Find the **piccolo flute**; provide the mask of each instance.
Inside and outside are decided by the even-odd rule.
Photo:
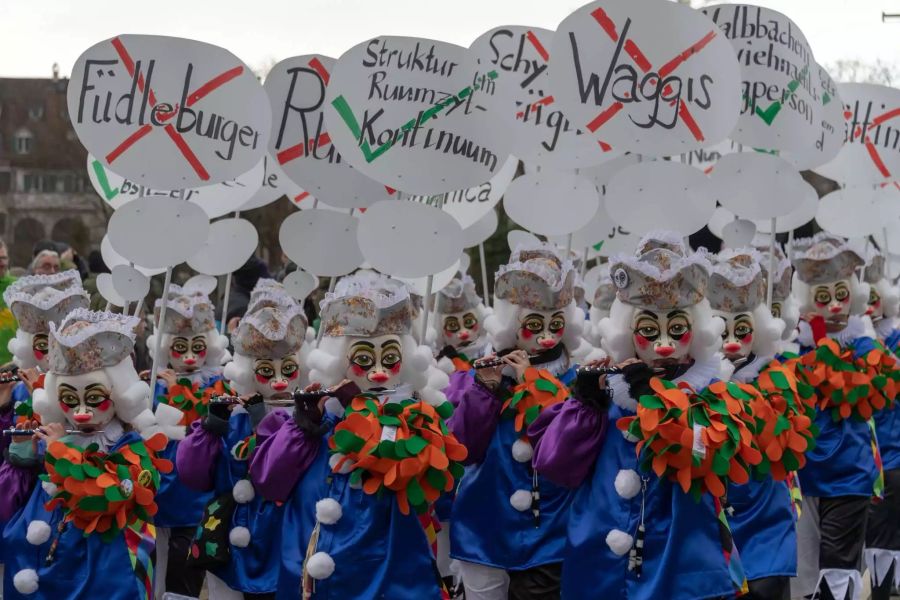
[[[479,359],[472,363],[473,368],[478,369],[488,368],[493,367],[499,366],[506,363],[503,362],[503,356],[498,356],[493,358]],[[530,360],[538,357],[540,355],[528,355],[528,359]]]
[[[220,396],[212,396],[209,401],[209,405],[238,405],[243,403],[238,396],[231,396],[224,395]],[[294,397],[286,399],[268,399],[264,400],[264,403],[269,406],[278,407],[286,407],[294,405]]]
[[[184,372],[182,373],[175,373],[175,377],[178,378],[187,377],[194,374],[193,372]],[[145,382],[149,382],[150,378],[149,373],[139,375],[140,379]],[[161,379],[158,373],[157,378]]]
[[[4,436],[31,436],[39,432],[46,433],[38,429],[19,429],[11,428],[9,429],[4,429],[2,432]],[[103,433],[103,430],[87,431],[83,431],[75,429],[68,429],[64,431],[66,435],[92,435],[100,433]]]
[[[13,383],[22,381],[21,377],[16,373],[0,373],[0,384]]]

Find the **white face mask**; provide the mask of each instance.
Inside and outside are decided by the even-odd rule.
[[[376,388],[394,389],[402,383],[400,375],[403,360],[401,338],[396,335],[383,335],[371,338],[351,338],[347,354],[348,365],[345,376],[364,391]]]
[[[32,339],[32,352],[37,365],[42,372],[46,372],[49,367],[49,357],[48,334],[35,334]]]
[[[464,312],[454,313],[448,313],[440,316],[444,343],[458,349],[462,349],[472,346],[482,338],[483,331],[475,310],[469,310]]]
[[[518,315],[519,325],[516,336],[517,348],[525,351],[529,354],[537,354],[553,349],[561,343],[564,335],[566,324],[565,314],[563,310],[542,311],[521,308]]]
[[[205,334],[201,334],[189,337],[181,336],[173,337],[169,347],[169,354],[168,363],[176,373],[193,372],[203,367],[206,361],[207,351],[207,340]]]
[[[688,357],[692,338],[692,318],[688,311],[681,309],[658,312],[646,309],[636,309],[633,319],[633,340],[636,356],[649,365],[660,365],[679,362]]]
[[[884,307],[880,295],[873,283],[870,287],[869,297],[866,314],[874,321],[881,320],[884,316]]]
[[[849,280],[841,280],[831,283],[809,285],[809,296],[808,300],[813,314],[823,317],[829,330],[835,329],[840,330],[846,325],[850,313],[851,299],[851,285]]]
[[[98,370],[86,374],[70,376],[58,375],[56,384],[57,400],[69,424],[75,428],[85,431],[92,431],[101,430],[115,415],[114,405],[111,397],[112,389],[110,380],[105,370]]]
[[[754,329],[754,322],[753,315],[749,312],[732,312],[714,311],[714,315],[722,319],[725,324],[725,329],[722,335],[722,350],[725,357],[732,361],[738,360],[747,357],[751,352]]]
[[[295,354],[290,354],[280,358],[254,359],[254,367],[253,392],[261,395],[264,399],[283,398],[288,398],[297,386],[300,373],[299,360]]]

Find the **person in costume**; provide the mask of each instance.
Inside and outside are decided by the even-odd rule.
[[[43,388],[34,391],[34,410],[42,422],[36,435],[15,438],[9,449],[9,461],[0,468],[0,522],[3,526],[4,598],[16,600],[26,598],[140,600],[153,597],[153,569],[155,497],[161,473],[171,469],[171,464],[157,455],[166,443],[149,408],[149,387],[139,379],[131,358],[137,324],[135,317],[75,308],[58,324],[50,324],[48,370]],[[35,428],[39,425],[31,420],[18,428]]]
[[[888,600],[893,587],[900,587],[900,411],[896,397],[889,400],[889,404],[885,409],[875,413],[874,420],[884,471],[884,497],[881,502],[873,503],[869,510],[864,558],[872,582],[872,600]],[[867,314],[873,323],[878,339],[896,356],[900,347],[900,331],[896,321],[900,307],[900,294],[895,286],[890,283],[885,272],[885,261],[882,254],[874,254],[864,272],[864,281],[870,285],[869,300]]]
[[[799,375],[815,388],[817,399],[815,422],[820,431],[815,448],[808,452],[806,465],[798,472],[803,493],[802,516],[798,524],[799,577],[792,583],[794,596],[818,595],[823,600],[857,598],[861,589],[860,565],[863,557],[867,513],[875,485],[879,480],[874,433],[866,422],[886,403],[882,390],[875,386],[872,371],[878,369],[878,377],[891,375],[894,362],[877,347],[871,323],[864,316],[868,294],[854,272],[865,263],[862,257],[842,239],[823,233],[812,238],[796,240],[793,261],[795,270],[793,292],[804,316],[799,325],[800,358],[791,362]],[[895,392],[884,390],[890,397]]]
[[[467,275],[454,279],[434,296],[433,309],[435,313],[433,323],[433,336],[440,351],[438,355],[438,364],[445,372],[450,373],[457,370],[468,370],[474,360],[484,357],[490,349],[484,327],[484,321],[490,312],[476,292],[474,281]]]
[[[51,322],[60,323],[67,314],[76,308],[88,308],[89,298],[83,288],[77,271],[69,270],[58,274],[24,276],[8,286],[4,294],[4,301],[16,318],[18,325],[15,335],[8,343],[8,348],[17,367],[20,380],[12,389],[11,403],[4,411],[0,411],[0,424],[4,430],[18,420],[32,420],[32,388],[43,386],[42,374],[47,372],[49,361],[49,334]],[[5,437],[0,443],[0,455],[6,449],[9,439]]]
[[[178,444],[176,466],[182,483],[198,491],[213,491],[213,498],[206,506],[191,545],[189,564],[207,568],[211,597],[218,599],[272,599],[278,586],[279,546],[283,510],[257,493],[249,477],[250,458],[257,445],[257,429],[272,405],[289,403],[292,391],[301,385],[302,348],[307,335],[307,325],[301,305],[275,288],[254,291],[254,298],[232,337],[234,351],[233,360],[225,366],[224,375],[232,389],[239,395],[234,404],[210,403],[207,415],[191,424],[190,433]]]
[[[446,394],[457,410],[450,420],[450,428],[468,450],[467,470],[457,492],[451,516],[451,556],[459,561],[467,599],[474,600],[551,598],[559,594],[559,579],[571,493],[538,475],[531,467],[532,447],[525,430],[542,410],[565,399],[574,377],[576,357],[585,357],[592,348],[583,340],[584,312],[575,306],[574,287],[576,275],[572,263],[561,259],[554,247],[545,244],[518,248],[496,274],[493,314],[485,320],[489,343],[503,355],[500,366],[454,372]]]
[[[706,294],[710,266],[705,251],[689,254],[679,234],[659,232],[646,235],[639,243],[635,255],[611,257],[610,269],[617,292],[609,317],[600,323],[604,346],[618,366],[612,375],[579,376],[573,397],[544,411],[528,430],[535,443],[533,463],[538,472],[561,485],[574,489],[562,556],[562,598],[567,599],[623,598],[688,600],[731,597],[742,578],[732,550],[721,507],[725,476],[746,481],[748,465],[760,459],[748,442],[752,436],[744,424],[741,403],[732,396],[747,389],[725,386],[730,372],[720,353],[723,322],[713,316]]]
[[[776,244],[775,249],[774,275],[771,314],[785,324],[782,334],[782,340],[778,345],[777,354],[787,353],[798,354],[799,346],[795,341],[797,334],[797,328],[800,318],[800,308],[795,297],[791,293],[793,270],[780,245]],[[759,263],[764,279],[768,280],[768,272],[770,265],[769,246],[755,248],[759,253]]]
[[[163,454],[164,458],[175,461],[178,444],[185,437],[187,428],[195,421],[207,415],[210,396],[231,394],[222,377],[222,363],[230,357],[227,351],[228,339],[215,329],[214,308],[205,293],[171,284],[166,305],[165,320],[147,340],[147,349],[152,353],[156,346],[156,335],[161,336],[157,362],[164,367],[159,374],[154,395],[156,416],[170,440]],[[163,475],[157,499],[158,512],[155,520],[158,530],[156,584],[158,594],[167,591],[187,596],[199,597],[205,576],[205,569],[188,567],[187,560],[193,534],[213,493],[199,493],[180,482],[177,471]],[[159,321],[163,300],[155,302],[155,322]]]
[[[615,298],[616,289],[612,282],[609,272],[609,265],[607,264],[602,266],[597,286],[594,292],[589,313],[590,325],[586,333],[586,339],[595,346],[600,347],[602,342],[600,332],[599,325],[601,321],[609,316],[612,304]]]
[[[317,349],[310,354],[311,378],[315,383],[307,391],[329,386],[317,399],[298,396],[294,414],[271,413],[259,427],[260,442],[251,465],[251,476],[261,495],[285,505],[280,551],[281,559],[277,598],[304,598],[346,600],[440,598],[440,577],[434,565],[429,539],[419,518],[442,493],[451,491],[461,473],[466,451],[448,430],[444,421],[454,410],[443,394],[429,385],[434,364],[430,348],[418,345],[411,334],[412,310],[406,287],[384,277],[362,274],[342,278],[321,303],[321,325],[324,334]]]
[[[755,467],[750,482],[741,485],[732,484],[727,487],[727,501],[730,507],[728,520],[736,545],[739,549],[749,586],[749,594],[742,597],[755,600],[790,600],[790,578],[797,575],[797,541],[795,519],[790,490],[783,476],[773,477],[771,467],[765,474]],[[784,322],[774,317],[765,303],[766,283],[761,267],[762,256],[753,249],[728,249],[719,253],[712,267],[707,294],[714,315],[723,321],[722,353],[734,366],[733,380],[752,384],[772,361],[780,344]],[[767,410],[757,418],[768,420],[776,413]],[[776,445],[770,455],[777,457],[784,453]],[[798,413],[805,418],[804,424],[810,424],[804,409]],[[771,406],[779,406],[777,399]]]

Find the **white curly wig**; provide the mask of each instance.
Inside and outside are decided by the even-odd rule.
[[[791,294],[781,302],[781,308],[780,319],[784,322],[785,326],[782,333],[782,341],[788,341],[793,339],[800,320],[800,307],[795,297]]]
[[[880,297],[884,313],[884,318],[892,318],[897,317],[900,312],[900,292],[888,279],[884,278],[874,284],[876,291]]]
[[[401,350],[403,358],[399,375],[400,380],[411,385],[424,401],[434,406],[438,406],[447,400],[442,391],[449,383],[448,375],[437,368],[432,352],[428,346],[418,344],[411,334],[400,335],[401,343]],[[320,341],[318,347],[310,352],[308,360],[311,381],[320,383],[324,386],[332,386],[343,380],[349,367],[347,352],[353,337],[345,336],[325,336]]]
[[[589,311],[589,320],[585,327],[584,336],[588,343],[596,347],[601,347],[602,336],[599,327],[600,322],[610,316],[610,310],[602,309],[592,304]]]
[[[591,345],[584,337],[585,330],[589,325],[584,312],[572,301],[563,310],[566,323],[562,341],[573,361],[582,364],[590,361],[603,359],[607,356],[602,350]],[[491,314],[486,319],[484,323],[488,338],[494,349],[501,350],[516,347],[517,338],[517,332],[520,326],[519,319],[520,306],[498,298],[495,295]]]
[[[38,362],[34,355],[33,348],[33,344],[34,334],[25,331],[21,329],[17,329],[15,336],[9,340],[7,347],[8,351],[13,355],[13,362],[21,369],[33,368],[38,366]]]
[[[782,319],[773,317],[765,303],[761,303],[751,311],[753,319],[753,339],[751,345],[751,350],[756,356],[771,357],[778,353],[786,325]]]
[[[633,322],[635,307],[616,298],[611,307],[610,316],[602,320],[598,327],[602,340],[603,347],[616,364],[636,356],[633,340]],[[700,302],[685,309],[691,315],[692,337],[689,355],[699,362],[710,358],[721,350],[724,327],[722,320],[714,317],[708,300],[704,299]]]
[[[850,315],[861,315],[865,314],[868,304],[869,294],[869,284],[860,282],[856,277],[849,277],[851,296]],[[810,285],[800,280],[796,272],[793,274],[792,289],[792,295],[796,301],[798,306],[799,312],[803,314],[814,312],[815,308],[810,302]]]
[[[116,416],[123,422],[132,425],[143,437],[149,437],[159,430],[153,413],[150,409],[150,389],[147,383],[141,381],[130,356],[115,365],[103,369],[108,377],[112,388],[110,392]],[[33,395],[33,411],[40,416],[43,423],[57,423],[66,424],[67,420],[58,403],[57,388],[57,375],[51,371],[45,375],[44,389],[35,389]]]
[[[205,334],[207,342],[207,352],[205,366],[210,367],[217,367],[223,365],[232,359],[228,349],[229,340],[227,336],[220,334],[216,328],[211,328],[204,332],[199,332],[193,335]],[[172,341],[176,336],[173,334],[163,333],[160,341],[159,354],[157,358],[159,365],[167,365],[169,352]],[[155,332],[147,338],[146,345],[151,357],[154,350],[157,335]]]

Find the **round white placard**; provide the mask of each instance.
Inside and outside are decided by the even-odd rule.
[[[126,265],[118,265],[112,268],[111,273],[113,286],[118,295],[125,300],[130,302],[143,299],[149,291],[150,281],[148,277],[133,267]]]
[[[358,219],[348,214],[331,210],[317,209],[298,211],[286,218],[282,224],[279,233],[279,241],[283,252],[300,267],[318,276],[342,276],[362,265],[363,259],[357,240]]]
[[[126,34],[102,41],[87,49],[77,60],[73,67],[67,93],[69,118],[82,144],[108,168],[140,184],[168,190],[190,188],[226,181],[248,171],[261,160],[266,151],[271,122],[271,113],[265,92],[251,69],[226,49],[198,41],[173,37]]]
[[[218,284],[218,280],[214,277],[202,274],[197,274],[188,279],[181,287],[185,293],[196,293],[209,296],[214,292]]]
[[[438,292],[448,285],[457,275],[460,271],[460,261],[458,260],[447,268],[433,276],[431,292],[434,294]],[[423,297],[427,291],[428,277],[410,278],[398,277],[394,276],[394,278],[407,284],[413,293]]]
[[[508,216],[519,225],[535,233],[545,235],[563,235],[576,231],[593,218],[599,206],[599,194],[596,187],[589,179],[576,175],[570,171],[541,170],[543,171],[521,176],[513,181],[507,190],[504,199],[504,208]]]
[[[879,209],[879,192],[869,187],[850,187],[832,192],[820,198],[815,219],[821,228],[833,234],[849,238],[865,236],[881,232],[884,226]]]
[[[311,273],[307,272],[302,269],[297,269],[286,276],[282,282],[288,294],[299,302],[303,302],[319,285],[319,278]]]
[[[169,197],[141,197],[126,204],[111,215],[108,227],[108,234],[113,248],[123,256],[138,265],[154,268],[175,266],[195,254],[206,243],[209,227],[208,216],[198,205]]]
[[[459,272],[463,274],[468,273],[471,263],[471,259],[469,255],[465,249],[460,255],[459,262]]]
[[[789,214],[782,216],[776,217],[776,233],[785,233],[804,226],[815,218],[818,207],[819,199],[816,190],[809,184],[804,182],[804,192],[798,205]],[[771,233],[771,219],[761,219],[754,221],[758,230],[767,233]]]
[[[497,229],[498,225],[498,219],[496,211],[492,209],[480,219],[468,227],[463,230],[463,247],[468,248],[473,247],[483,243],[492,236]]]
[[[723,232],[726,225],[737,219],[736,215],[732,212],[722,207],[717,207],[712,214],[707,224],[707,226],[711,233],[722,240],[723,237]]]
[[[731,44],[711,21],[685,4],[660,0],[599,0],[579,8],[560,23],[552,42],[550,73],[552,94],[569,119],[615,149],[651,155],[675,155],[716,143],[730,135],[739,115],[741,94],[740,70]]]
[[[109,239],[108,233],[102,238],[100,247],[101,255],[105,264],[110,270],[118,265],[132,265],[131,261],[119,254],[113,247]],[[148,268],[137,265],[133,265],[136,268],[145,275],[151,276],[165,272],[166,268]]]
[[[189,266],[197,272],[212,276],[224,275],[240,268],[256,250],[259,239],[256,228],[248,220],[237,218],[218,220],[211,224],[206,242],[197,252],[186,261]]]
[[[613,222],[621,225],[631,233],[640,234],[655,230],[665,230],[676,231],[684,235],[689,235],[699,230],[707,224],[716,206],[708,178],[700,170],[670,161],[645,161],[625,168],[612,178],[606,188],[605,207]]]
[[[239,207],[238,211],[248,211],[265,206],[285,196],[295,203],[298,196],[305,194],[304,190],[288,178],[278,165],[276,160],[266,154],[263,160],[263,169],[261,185],[251,198]]]
[[[507,240],[508,246],[511,252],[516,250],[520,246],[533,246],[541,243],[541,240],[537,237],[529,232],[521,230],[512,230],[507,233]]]
[[[757,228],[754,222],[744,219],[738,219],[730,222],[723,227],[722,236],[722,240],[725,247],[730,248],[741,248],[750,244],[756,234]]]
[[[776,156],[764,153],[742,152],[723,156],[717,163],[710,176],[712,191],[720,204],[741,217],[749,219],[764,219],[787,215],[798,207],[807,191],[808,186],[803,180],[793,166]]]
[[[102,273],[97,275],[96,282],[98,291],[105,300],[112,305],[119,307],[122,307],[127,303],[116,290],[112,279],[112,275],[108,273]]]
[[[454,264],[463,248],[462,230],[456,220],[447,213],[426,205],[395,200],[379,202],[372,206],[360,217],[357,237],[362,254],[372,267],[384,273],[397,277],[416,278],[439,273]]]

